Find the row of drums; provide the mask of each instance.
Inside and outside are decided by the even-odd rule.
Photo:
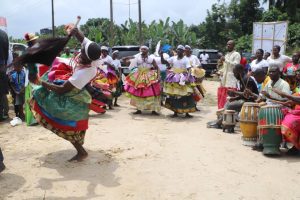
[[[280,151],[279,148],[282,141],[281,126],[282,121],[284,116],[280,105],[271,105],[261,104],[255,103],[245,102],[241,110],[240,115],[240,127],[242,134],[242,140],[244,145],[249,146],[254,146],[258,142],[263,145],[263,153],[267,155],[279,155]],[[223,124],[229,124],[228,120],[235,119],[233,116],[234,115],[230,116],[232,112],[225,110],[223,114]]]

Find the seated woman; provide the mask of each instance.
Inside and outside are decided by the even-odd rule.
[[[285,141],[293,144],[292,148],[288,150],[287,154],[291,155],[295,155],[299,153],[300,145],[300,93],[298,92],[291,95],[276,89],[272,90],[279,95],[288,99],[290,100],[283,103],[282,102],[283,105],[291,107],[295,107],[293,109],[289,109],[282,122],[281,129],[281,131]]]
[[[41,125],[63,138],[71,142],[78,152],[70,161],[76,160],[81,161],[88,155],[83,146],[85,133],[88,128],[88,120],[89,106],[91,102],[91,97],[88,92],[83,88],[95,77],[97,70],[95,65],[92,62],[100,58],[100,48],[96,43],[92,42],[86,38],[84,36],[78,29],[71,26],[67,31],[78,39],[82,44],[81,53],[76,58],[73,73],[69,79],[56,84],[48,80],[48,75],[44,76],[40,86],[34,89],[33,93],[33,97],[30,102],[31,108],[36,119]]]
[[[284,79],[289,83],[291,91],[294,93],[296,93],[297,83],[296,76],[296,72],[299,68],[300,67],[299,62],[299,55],[296,53],[294,53],[292,57],[292,62],[286,64],[286,65],[283,70],[283,74],[285,78]]]

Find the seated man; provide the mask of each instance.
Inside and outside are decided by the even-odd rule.
[[[280,94],[276,93],[276,91],[280,91],[286,94],[290,94],[290,87],[288,83],[282,79],[280,77],[280,73],[279,66],[272,64],[269,69],[269,75],[271,80],[270,80],[262,90],[261,93],[262,94],[257,101],[260,101],[265,100],[267,104],[277,104],[281,105],[288,101],[286,97],[282,97]],[[263,146],[262,142],[259,138],[257,142],[257,143],[253,148],[253,150],[261,151],[263,150]]]
[[[269,71],[269,75],[271,80],[268,82],[264,88],[261,93],[266,97],[266,100],[267,104],[273,104],[279,101],[279,102],[283,102],[287,100],[287,98],[284,98],[282,97],[278,94],[273,91],[275,89],[283,92],[289,94],[291,93],[289,84],[287,82],[280,78],[280,70],[279,66],[272,64],[274,65],[270,65]]]
[[[229,97],[227,102],[224,106],[225,110],[235,110],[236,112],[240,112],[244,102],[252,102],[256,99],[252,97],[254,96],[250,96],[244,91],[251,91],[251,93],[258,95],[258,91],[257,86],[254,80],[246,75],[243,65],[239,64],[237,64],[233,69],[233,73],[235,77],[238,81],[238,86],[237,84],[238,91],[230,90],[228,91],[228,95]],[[208,127],[221,128],[221,124],[223,119],[221,116],[216,122],[210,122],[208,123]]]
[[[257,70],[253,72],[253,76],[255,79],[258,85],[258,91],[261,92],[265,87],[270,80],[270,79],[269,75],[268,77],[265,70],[263,69],[257,69]]]

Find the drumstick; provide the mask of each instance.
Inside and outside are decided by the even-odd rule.
[[[79,23],[81,19],[81,16],[77,16],[77,20],[74,26],[74,27],[78,27],[77,26]]]

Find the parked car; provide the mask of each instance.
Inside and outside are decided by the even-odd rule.
[[[219,58],[218,50],[210,49],[193,49],[193,50],[192,54],[198,57],[200,61],[200,56],[204,51],[209,55],[208,64],[204,65],[203,66],[203,67],[206,71],[206,75],[210,75],[217,70],[217,62]]]
[[[122,59],[123,58],[129,56],[133,56],[139,53],[140,47],[138,46],[129,45],[125,46],[116,46],[112,47],[112,52],[116,50],[120,51],[119,52],[119,58],[121,62],[122,72],[124,75],[128,75],[130,71],[128,65],[127,67]]]

